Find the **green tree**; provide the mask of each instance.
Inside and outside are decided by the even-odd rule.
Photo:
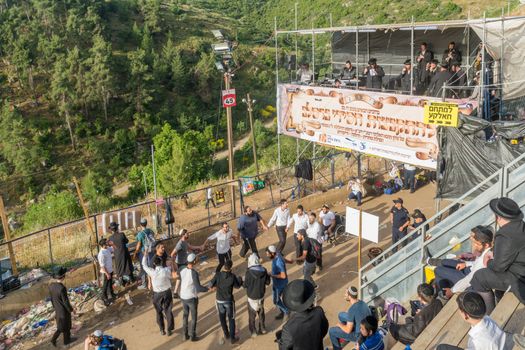
[[[147,26],[152,33],[156,33],[161,31],[160,23],[161,21],[161,0],[140,0],[139,3],[140,9],[144,19],[145,26]]]
[[[57,60],[55,64],[51,85],[51,96],[53,100],[58,107],[59,113],[65,118],[66,124],[68,129],[73,150],[76,150],[76,144],[72,124],[71,115],[73,102],[76,98],[75,89],[69,78],[69,72],[65,56],[60,56]]]
[[[105,120],[108,120],[108,110],[109,100],[114,84],[111,69],[112,51],[111,44],[104,39],[101,35],[96,35],[93,39],[93,46],[89,49],[90,56],[87,61],[89,69],[86,75],[86,97],[88,101],[100,101],[102,104]]]
[[[130,101],[133,105],[136,113],[141,114],[145,112],[149,102],[153,99],[152,95],[153,91],[151,84],[153,77],[151,70],[146,61],[146,53],[144,49],[140,48],[127,54],[128,55],[130,70],[129,89],[131,90]]]

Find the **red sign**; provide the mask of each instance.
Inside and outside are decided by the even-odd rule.
[[[223,107],[225,108],[232,107],[236,106],[236,94],[235,89],[231,89],[227,90],[223,90],[222,93],[222,97]]]

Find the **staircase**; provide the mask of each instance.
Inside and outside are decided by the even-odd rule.
[[[495,218],[488,205],[491,199],[504,196],[514,199],[522,209],[525,208],[525,154],[522,155],[489,177],[485,180],[429,219],[415,231],[413,235],[408,236],[386,250],[380,255],[362,267],[360,271],[361,282],[361,295],[363,300],[368,303],[378,296],[395,298],[402,302],[406,302],[415,294],[417,285],[424,281],[422,257],[424,250],[428,249],[434,257],[443,257],[451,253],[470,251],[470,229],[478,225],[494,225]],[[428,232],[424,231],[427,223],[431,226]],[[428,234],[431,239],[423,240]],[[450,244],[452,238],[455,243]]]

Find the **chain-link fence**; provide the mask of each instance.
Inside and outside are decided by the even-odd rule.
[[[275,206],[281,198],[293,200],[302,198],[316,192],[322,191],[345,184],[350,177],[358,175],[357,158],[349,153],[337,153],[333,151],[325,156],[311,159],[313,180],[307,180],[295,177],[295,166],[286,167],[257,175],[219,183],[195,190],[92,215],[89,217],[90,225],[85,218],[41,230],[0,244],[0,256],[8,256],[8,243],[12,244],[18,267],[24,269],[39,267],[45,268],[57,264],[79,265],[92,259],[98,250],[95,240],[110,235],[107,228],[112,221],[119,223],[120,229],[126,233],[131,242],[134,242],[136,233],[140,230],[140,218],[147,218],[150,227],[156,231],[158,238],[169,238],[175,236],[181,228],[187,228],[191,233],[239,217],[246,201],[257,210],[263,210]],[[370,171],[383,173],[387,165],[381,159],[362,156],[361,161],[363,174]]]

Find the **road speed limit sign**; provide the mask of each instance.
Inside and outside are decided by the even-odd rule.
[[[227,90],[223,90],[222,93],[222,97],[223,107],[225,108],[232,107],[236,106],[236,96],[235,89],[231,89]]]

